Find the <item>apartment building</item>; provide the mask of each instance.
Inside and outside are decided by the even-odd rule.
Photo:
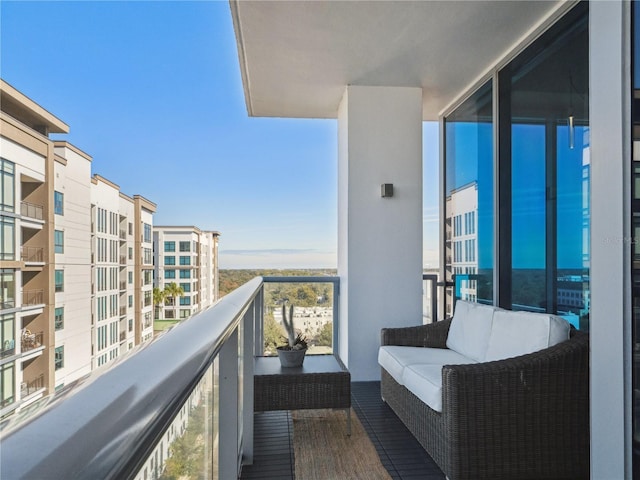
[[[214,303],[218,298],[219,294],[218,267],[218,242],[219,232],[213,231],[204,231],[194,226],[155,226],[153,233],[155,276],[155,286],[161,290],[171,283],[175,283],[182,288],[183,294],[175,298],[169,297],[165,299],[164,305],[158,307],[156,313],[157,318],[172,319],[184,319]]]
[[[1,80],[0,193],[0,363],[0,417],[10,414],[116,358],[136,345],[153,338],[152,297],[153,282],[152,227],[156,204],[138,195],[131,197],[122,193],[116,184],[98,175],[91,177],[91,156],[66,141],[49,139],[49,133],[68,133],[69,126],[5,82]]]
[[[91,157],[66,141],[54,141],[55,157],[53,183],[54,187],[53,198],[53,235],[54,297],[53,312],[54,350],[53,367],[55,379],[53,387],[58,388],[91,372],[91,322],[91,284],[87,280],[91,274],[90,241],[91,213],[89,200],[90,188]]]
[[[111,361],[140,343],[152,339],[153,333],[151,296],[153,285],[151,230],[152,218],[156,205],[140,196],[130,197],[121,192],[118,185],[99,175],[94,175],[91,181],[92,239],[92,280],[93,324],[92,343],[94,347],[93,356],[93,367],[97,368]]]
[[[49,138],[49,133],[67,133],[69,128],[65,123],[4,82],[0,81],[1,128],[0,137],[0,240],[0,345],[0,417],[9,414],[19,407],[27,405],[53,390],[56,380],[54,371],[56,341],[54,318],[57,298],[56,288],[63,295],[63,275],[56,275],[54,237],[56,212],[60,206],[64,207],[64,199],[55,193],[54,175],[62,170],[64,159],[56,155],[54,142]]]

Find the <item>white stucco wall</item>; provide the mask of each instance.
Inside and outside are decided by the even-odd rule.
[[[55,347],[64,346],[64,367],[55,371],[55,387],[67,384],[91,371],[91,336],[92,332],[91,319],[91,252],[90,177],[91,161],[70,149],[65,147],[55,147],[56,153],[67,160],[66,166],[58,162],[54,163],[54,189],[64,194],[64,215],[55,215],[55,229],[63,232],[64,242],[63,253],[55,253],[55,268],[64,270],[64,292],[55,293],[55,307],[64,307],[64,328],[55,332]]]
[[[353,381],[379,380],[380,369],[377,363],[380,329],[384,327],[416,325],[421,324],[422,268],[422,90],[418,88],[348,86],[339,108],[338,213],[338,271],[341,281],[339,353],[351,372]],[[392,198],[381,198],[382,183],[393,183],[394,193]]]

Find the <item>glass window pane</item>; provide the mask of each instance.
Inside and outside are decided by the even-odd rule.
[[[510,168],[510,185],[501,184],[501,196],[511,197],[510,237],[511,251],[501,249],[504,264],[511,264],[510,278],[501,278],[510,288],[510,300],[501,301],[502,306],[519,310],[544,311],[561,315],[578,328],[588,328],[589,296],[589,181],[590,173],[589,150],[589,124],[588,5],[580,4],[529,47],[500,73],[500,87],[506,99],[500,105],[501,117],[508,126],[499,133],[509,141],[501,143],[500,164]]]
[[[445,246],[446,280],[455,283],[454,289],[447,289],[446,316],[452,315],[454,298],[489,304],[493,303],[494,198],[493,161],[493,101],[492,86],[490,80],[445,119],[446,205],[446,242]]]

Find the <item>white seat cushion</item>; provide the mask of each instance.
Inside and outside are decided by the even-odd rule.
[[[404,371],[403,376],[404,386],[432,409],[438,412],[442,412],[442,365],[415,364],[407,366]]]
[[[557,344],[569,338],[570,324],[564,319],[555,315],[518,311],[499,310],[494,313],[493,326],[485,359],[487,361],[500,360],[538,351]]]
[[[464,356],[452,350],[435,348],[421,347],[413,347],[388,345],[379,347],[378,362],[399,384],[403,385],[403,372],[406,366],[416,364],[435,364],[441,366],[447,364],[463,364],[476,363],[474,360]]]
[[[499,310],[497,307],[468,302],[459,299],[456,303],[454,315],[450,328],[446,344],[448,348],[453,350],[465,356],[480,362],[484,361],[490,338],[492,327],[494,312]]]

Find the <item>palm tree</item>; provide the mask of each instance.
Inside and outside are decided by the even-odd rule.
[[[165,298],[170,298],[173,300],[174,312],[174,319],[177,319],[177,303],[176,301],[177,297],[183,296],[185,292],[182,287],[178,286],[174,281],[164,286],[166,287],[164,289]]]
[[[166,290],[161,290],[157,287],[153,287],[153,301],[156,319],[159,319],[160,315],[160,309],[159,307],[163,304],[166,297]]]

